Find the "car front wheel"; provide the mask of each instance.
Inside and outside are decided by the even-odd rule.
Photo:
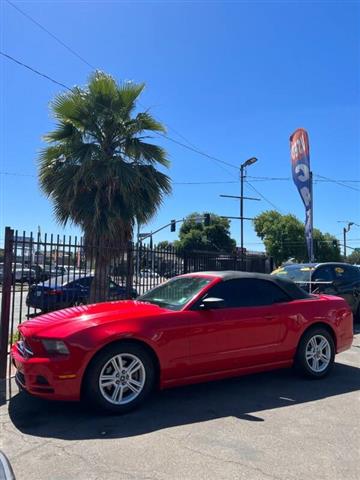
[[[120,342],[112,345],[99,353],[92,362],[88,372],[84,380],[84,386],[85,398],[100,410],[115,413],[124,413],[133,409],[140,405],[151,392],[155,384],[155,371],[153,359],[146,349],[135,343]]]
[[[335,355],[335,350],[334,341],[331,334],[324,328],[313,328],[304,334],[299,344],[295,360],[295,366],[300,373],[312,378],[323,378],[329,373],[333,366]]]

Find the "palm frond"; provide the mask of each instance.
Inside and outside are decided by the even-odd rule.
[[[169,177],[156,168],[169,166],[166,152],[161,146],[146,142],[146,132],[165,132],[165,127],[147,112],[132,115],[138,98],[144,88],[144,84],[123,83],[119,86],[112,77],[101,72],[95,72],[90,78],[88,86],[83,89],[78,87],[69,92],[56,96],[51,106],[54,115],[58,122],[55,129],[43,138],[49,145],[41,151],[38,159],[39,179],[42,190],[54,203],[54,215],[61,224],[72,222],[83,229],[87,238],[96,243],[106,241],[122,245],[130,238],[135,219],[146,222],[154,215],[164,199],[171,191],[171,182]]]

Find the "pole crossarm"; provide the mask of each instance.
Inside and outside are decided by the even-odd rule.
[[[235,216],[221,216],[221,218],[231,219],[246,220],[254,220],[254,218],[245,217]]]
[[[243,199],[259,201],[261,200],[260,198],[241,196],[230,195],[220,194],[220,197],[228,198]]]

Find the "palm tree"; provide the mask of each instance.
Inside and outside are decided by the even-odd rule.
[[[90,78],[86,88],[75,87],[71,91],[57,95],[51,104],[51,109],[57,121],[56,129],[43,137],[48,144],[39,155],[39,177],[42,190],[53,201],[55,217],[60,224],[65,225],[69,222],[81,227],[84,233],[85,243],[95,261],[95,277],[92,283],[90,301],[103,301],[107,296],[109,270],[112,259],[125,249],[132,236],[134,222],[147,223],[161,205],[164,196],[172,191],[169,177],[156,168],[170,166],[164,148],[147,141],[152,132],[164,132],[165,128],[147,112],[135,113],[136,101],[144,88],[144,84],[124,83],[119,85],[111,76],[97,71]]]

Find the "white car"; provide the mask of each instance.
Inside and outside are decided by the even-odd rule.
[[[24,268],[16,268],[13,272],[13,281],[18,282],[31,282],[36,280],[36,271],[27,267],[22,267]]]
[[[140,276],[140,277],[147,278],[158,278],[160,277],[159,274],[154,271],[150,269],[144,269],[139,272]]]

